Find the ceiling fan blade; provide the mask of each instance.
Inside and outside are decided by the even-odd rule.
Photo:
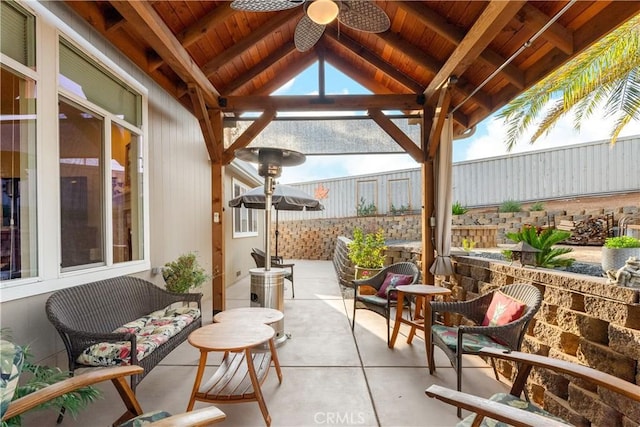
[[[242,11],[263,12],[279,11],[294,8],[305,2],[302,0],[235,0],[230,4],[231,8]]]
[[[294,41],[297,51],[304,52],[312,48],[319,40],[324,32],[326,26],[315,23],[305,14],[298,23],[295,30],[294,37]]]
[[[390,26],[390,20],[385,11],[371,1],[351,0],[349,1],[343,1],[338,18],[341,23],[348,27],[365,32],[378,33],[386,31]]]

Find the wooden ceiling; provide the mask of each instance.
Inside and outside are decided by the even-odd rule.
[[[334,22],[329,25],[319,42],[308,52],[297,52],[293,42],[295,26],[305,11],[302,6],[280,12],[245,12],[232,9],[228,1],[72,1],[66,3],[115,45],[144,71],[198,116],[198,109],[222,109],[226,114],[253,109],[273,111],[321,108],[305,97],[285,98],[267,96],[316,61],[326,61],[379,96],[369,98],[343,97],[332,107],[350,109],[364,101],[368,107],[383,109],[422,110],[424,104],[437,116],[436,106],[443,107],[442,87],[450,87],[447,111],[454,110],[455,132],[460,133],[470,128],[626,20],[640,12],[640,1],[390,1],[375,1],[390,17],[390,30],[377,34],[360,32]]]

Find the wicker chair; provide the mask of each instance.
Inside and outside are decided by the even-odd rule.
[[[478,354],[481,348],[488,347],[515,351],[519,350],[527,327],[540,307],[542,300],[542,295],[537,287],[527,284],[514,284],[501,287],[499,291],[525,305],[522,315],[515,320],[501,326],[481,326],[496,290],[469,301],[447,302],[435,301],[431,303],[432,312],[431,347],[431,354],[433,358],[433,347],[437,346],[444,351],[456,371],[457,377],[457,390],[461,392],[462,378],[461,372],[463,354]],[[463,315],[466,319],[472,322],[474,326],[460,325],[456,327],[449,327],[437,324],[438,316],[445,313],[455,313]],[[431,359],[429,365],[431,375],[435,370],[435,365]],[[453,333],[458,338],[454,340],[447,340]],[[492,358],[492,363],[497,380],[498,378],[496,368]],[[458,417],[462,411],[458,409]]]
[[[354,330],[356,313],[356,309],[363,308],[373,311],[385,317],[387,324],[387,344],[389,344],[390,338],[390,316],[391,308],[395,307],[397,303],[396,300],[391,298],[391,292],[387,292],[387,297],[383,298],[376,295],[361,295],[359,291],[361,287],[366,286],[372,287],[378,292],[386,279],[387,273],[393,273],[413,276],[412,284],[418,283],[420,272],[417,266],[410,262],[401,262],[387,266],[375,275],[369,278],[354,280],[352,282],[354,290],[354,301],[352,323],[352,331]]]
[[[295,298],[294,280],[293,273],[293,268],[295,264],[291,263],[283,263],[282,257],[277,257],[271,256],[271,266],[277,268],[285,269],[285,274],[284,278],[291,282],[292,290],[292,298]],[[261,268],[265,268],[265,258],[266,254],[262,251],[253,247],[251,255],[256,263],[256,267]]]

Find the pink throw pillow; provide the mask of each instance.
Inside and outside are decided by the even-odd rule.
[[[398,286],[408,285],[413,282],[413,276],[411,275],[398,274],[389,272],[386,276],[384,281],[382,285],[376,294],[379,298],[387,298],[388,289],[389,287],[394,288]],[[390,297],[393,301],[397,299],[397,292],[392,291]]]
[[[498,326],[507,324],[516,320],[523,315],[526,305],[519,301],[501,292],[497,291],[494,294],[489,307],[482,323],[483,326]]]

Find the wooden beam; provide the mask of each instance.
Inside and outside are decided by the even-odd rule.
[[[274,109],[270,109],[263,112],[263,114],[250,125],[224,152],[223,157],[223,164],[227,165],[234,159],[236,150],[243,148],[249,145],[253,139],[269,125],[276,116],[276,112]]]
[[[419,163],[423,162],[424,154],[418,146],[379,109],[369,109],[368,112],[369,117],[374,121],[399,145],[417,162]]]
[[[448,22],[447,19],[420,2],[412,1],[399,1],[396,4],[417,19],[426,26],[453,44],[457,46],[463,41],[465,34],[460,28]],[[500,73],[504,78],[512,84],[521,89],[524,87],[524,76],[521,70],[511,64],[504,67]],[[507,60],[491,48],[486,48],[480,55],[478,59],[491,66],[497,69]]]
[[[356,110],[365,111],[371,108],[386,110],[415,110],[422,107],[418,102],[416,95],[411,94],[405,95],[330,95],[323,98],[316,96],[233,96],[225,98],[226,102],[224,112],[245,111],[264,111],[270,109],[278,111],[345,111]]]
[[[216,158],[220,160],[211,162],[211,191],[212,223],[212,306],[214,315],[225,310],[226,306],[225,277],[225,239],[224,190],[224,166],[221,161],[222,157],[222,147],[224,147],[223,126],[223,114],[218,110],[214,110],[210,112],[210,119],[213,126],[217,153]]]
[[[434,277],[429,270],[435,259],[434,247],[433,243],[435,238],[431,225],[431,219],[434,215],[435,203],[434,158],[429,158],[424,160],[421,170],[422,180],[422,201],[423,205],[421,213],[422,219],[422,283],[430,285],[434,285],[435,282]]]
[[[188,88],[188,92],[190,96],[193,108],[193,112],[200,124],[201,129],[210,158],[213,161],[220,161],[217,157],[217,151],[215,147],[216,141],[212,124],[210,120],[203,94],[200,88],[194,84],[189,84]]]
[[[432,127],[431,125],[428,141],[428,158],[433,158],[437,151],[441,139],[441,135],[445,120],[450,106],[451,98],[450,90],[451,86],[448,82],[440,89],[440,94],[437,105],[436,107]]]
[[[219,92],[202,72],[185,49],[181,45],[167,26],[149,3],[141,1],[115,1],[111,3],[118,11],[138,32],[178,75],[185,83],[193,83],[201,88],[207,103],[212,106],[218,106]]]
[[[428,54],[418,47],[405,40],[398,35],[393,33],[385,32],[387,33],[372,34],[372,36],[377,37],[394,49],[408,56],[418,65],[425,68],[435,74],[445,65]],[[484,92],[480,91],[472,97],[472,100],[481,108],[487,111],[491,111],[492,107],[488,97]],[[466,98],[476,87],[466,87],[458,86],[456,89],[460,91]]]
[[[318,60],[315,54],[311,52],[307,52],[307,54],[301,55],[296,59],[288,64],[284,70],[280,70],[265,84],[254,91],[253,95],[258,96],[269,95],[273,92],[278,89],[289,81],[297,76]]]
[[[514,16],[527,1],[521,0],[502,1],[498,0],[492,0],[477,19],[472,27],[432,80],[424,92],[426,99],[430,99],[448,78],[455,75],[459,76],[463,74],[481,54],[494,38]]]
[[[571,55],[574,53],[573,38],[573,32],[555,21],[542,33],[541,37],[545,39],[567,55]],[[530,3],[527,3],[520,12],[524,20],[525,25],[534,31],[537,31],[549,22],[551,18]]]
[[[220,54],[205,64],[202,68],[203,73],[209,77],[223,65],[240,56],[259,42],[276,31],[281,27],[302,14],[302,8],[295,8],[290,10],[278,12],[277,15],[261,25],[248,36],[237,42]]]
[[[420,93],[424,90],[424,86],[396,68],[343,33],[339,33],[332,25],[325,29],[325,35],[353,53],[361,59],[410,91],[416,93]]]
[[[223,2],[220,6],[216,7],[196,22],[176,35],[177,39],[184,48],[187,48],[203,37],[213,29],[224,22],[228,18],[236,12],[235,10],[231,8],[229,2]],[[161,59],[151,63],[150,70],[155,70],[165,62]]]
[[[266,58],[262,60],[255,66],[245,72],[224,88],[224,93],[230,95],[234,94],[239,89],[289,55],[296,51],[295,44],[291,41],[286,43],[274,51]]]

